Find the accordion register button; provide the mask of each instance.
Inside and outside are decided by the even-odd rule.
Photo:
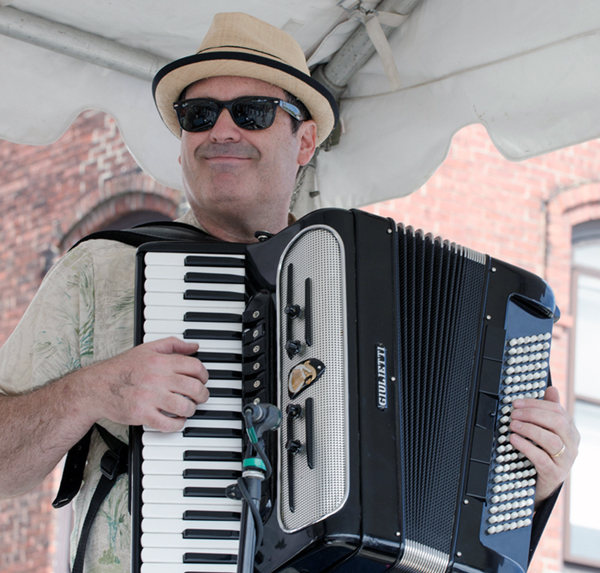
[[[264,327],[264,323],[261,323],[252,328],[245,329],[242,334],[242,344],[246,345],[250,344],[264,336],[265,331]]]

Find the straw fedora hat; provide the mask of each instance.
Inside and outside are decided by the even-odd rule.
[[[304,54],[298,43],[287,33],[258,19],[243,13],[222,13],[216,15],[197,53],[170,63],[158,72],[153,81],[153,94],[160,115],[171,132],[180,138],[180,129],[173,105],[185,88],[198,80],[218,76],[239,76],[257,79],[273,84],[293,94],[304,104],[317,124],[317,144],[322,143],[333,129],[338,118],[338,110],[334,97],[323,85],[311,78]]]

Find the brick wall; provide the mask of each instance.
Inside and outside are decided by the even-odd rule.
[[[554,382],[565,400],[568,365],[568,336],[573,323],[570,314],[570,231],[573,224],[600,217],[600,142],[594,141],[519,163],[508,162],[495,150],[482,126],[472,126],[456,134],[446,161],[424,187],[408,197],[365,208],[372,212],[387,216],[528,269],[550,280],[564,316],[555,331],[552,361]],[[114,121],[101,113],[89,112],[82,115],[56,145],[45,147],[16,146],[0,141],[0,212],[2,216],[0,235],[0,344],[7,338],[35,292],[49,263],[74,240],[132,209],[152,209],[174,216],[180,193],[161,187],[139,171],[120,140]],[[48,508],[57,481],[55,474],[28,496],[0,504],[0,571],[12,573],[52,572],[56,533],[55,514]],[[562,571],[562,531],[563,503],[561,499],[531,567],[534,573]]]

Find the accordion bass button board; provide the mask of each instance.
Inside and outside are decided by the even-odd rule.
[[[132,428],[131,488],[132,492],[133,573],[239,572],[246,520],[244,504],[223,494],[239,478],[248,441],[240,412],[247,403],[274,403],[282,412],[282,425],[265,436],[265,447],[274,475],[263,482],[261,508],[265,536],[255,556],[256,573],[307,571],[441,573],[448,571],[522,573],[528,564],[536,474],[534,466],[509,444],[512,403],[520,397],[541,399],[549,382],[549,358],[553,323],[559,314],[551,289],[540,278],[524,270],[425,233],[364,212],[329,209],[313,212],[264,242],[250,245],[178,243],[152,243],[138,249],[136,300],[136,343],[173,335],[200,343],[199,357],[209,369],[211,395],[179,433],[163,435],[148,428]]]

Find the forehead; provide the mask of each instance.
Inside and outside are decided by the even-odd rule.
[[[284,91],[280,88],[272,84],[257,79],[235,76],[221,76],[204,79],[191,84],[186,90],[185,96],[187,99],[192,98],[210,98],[224,101],[233,99],[238,97],[251,95],[284,98]]]

